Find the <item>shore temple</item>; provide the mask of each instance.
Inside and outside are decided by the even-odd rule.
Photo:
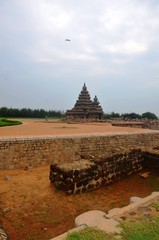
[[[99,102],[97,96],[94,97],[93,101],[91,100],[90,95],[88,91],[85,82],[83,86],[83,87],[79,95],[78,99],[75,104],[73,108],[71,110],[67,110],[66,115],[67,119],[101,119],[101,117],[103,113],[102,107],[101,107]]]

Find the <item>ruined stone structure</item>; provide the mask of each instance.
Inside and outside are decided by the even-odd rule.
[[[144,168],[148,170],[152,170],[155,169],[158,173],[159,165],[159,152],[157,148],[146,151],[142,151],[141,149],[126,149],[120,152],[112,154],[106,154],[102,156],[97,157],[93,157],[90,159],[83,159],[79,161],[75,161],[69,164],[64,163],[50,164],[50,180],[55,186],[55,187],[64,191],[69,194],[76,193],[80,193],[92,190],[98,188],[102,185],[107,185],[130,175],[143,169]]]
[[[83,159],[79,161],[75,161],[69,164],[61,163],[51,164],[50,169],[50,182],[54,183],[55,187],[64,191],[69,194],[74,193],[80,193],[92,190],[97,188],[102,185],[106,185],[129,175],[142,169],[142,165],[143,159],[141,152],[141,150],[135,149],[134,150],[122,151],[122,153],[116,153],[111,155],[107,154],[103,156],[97,157],[90,159]]]
[[[140,121],[134,120],[129,120],[125,121],[121,120],[117,119],[119,120],[112,120],[110,121],[112,125],[113,126],[126,127],[141,128],[146,128],[155,130],[159,130],[159,120],[149,120],[141,119]]]
[[[58,187],[69,193],[83,192],[85,191],[94,189],[103,184],[105,185],[138,171],[145,167],[149,169],[154,166],[157,172],[159,168],[159,132],[151,132],[147,133],[112,134],[105,135],[85,136],[50,137],[17,138],[0,139],[0,170],[9,169],[26,169],[26,167],[35,167],[47,165],[51,165],[51,173],[50,180]],[[63,179],[63,183],[61,186],[61,179]]]
[[[67,110],[66,115],[67,119],[101,119],[101,117],[103,113],[102,107],[100,105],[97,96],[94,97],[93,101],[91,100],[90,95],[85,84],[84,85],[74,106],[71,110]]]

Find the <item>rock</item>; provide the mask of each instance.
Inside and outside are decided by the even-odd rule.
[[[11,211],[13,209],[10,207],[3,209],[3,212],[6,213]]]
[[[7,235],[6,234],[1,227],[0,225],[0,240],[7,240]]]
[[[42,229],[45,231],[49,230],[45,227],[45,228]]]
[[[152,192],[151,195],[158,195],[158,192]]]
[[[133,203],[140,201],[142,198],[138,197],[131,197],[130,200],[130,204]]]
[[[139,205],[138,210],[144,213],[147,212],[149,212],[149,208],[146,206],[140,206]]]
[[[4,179],[8,181],[12,180],[11,179],[11,177],[9,176],[5,176]]]
[[[78,226],[80,226],[84,224],[89,227],[98,227],[100,229],[105,231],[109,233],[113,233],[114,232],[119,233],[121,232],[121,228],[119,226],[119,222],[113,219],[109,219],[105,218],[105,213],[99,210],[91,210],[93,211],[89,211],[82,214],[77,217],[76,217],[75,221],[75,225]]]
[[[120,212],[121,208],[114,208],[110,210],[109,209],[108,214],[112,214],[116,215]]]
[[[139,174],[140,176],[141,177],[145,179],[149,177],[150,172],[145,172],[141,174]]]
[[[28,165],[24,167],[24,170],[31,170],[32,168],[32,166],[30,165]]]

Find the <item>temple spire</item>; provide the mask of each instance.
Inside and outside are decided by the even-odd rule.
[[[83,91],[87,90],[87,88],[85,82],[84,83],[82,90],[85,90]]]

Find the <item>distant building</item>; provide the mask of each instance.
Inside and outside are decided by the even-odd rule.
[[[93,101],[91,100],[90,95],[85,84],[85,82],[83,86],[83,87],[79,95],[78,99],[75,104],[73,108],[71,110],[67,110],[66,115],[67,118],[72,119],[101,119],[101,117],[103,113],[102,107],[100,105],[97,96],[94,97]]]

